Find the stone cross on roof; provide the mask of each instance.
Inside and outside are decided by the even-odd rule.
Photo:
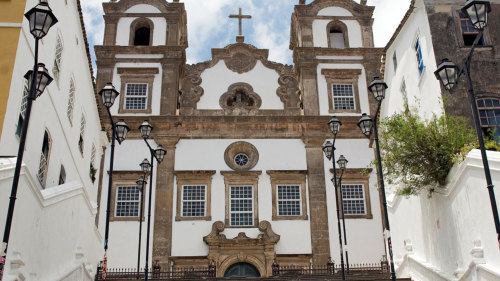
[[[237,18],[239,22],[239,33],[236,39],[237,42],[242,43],[244,42],[244,37],[242,34],[242,20],[245,19],[250,19],[252,18],[251,15],[243,15],[242,12],[242,8],[239,8],[239,14],[235,15],[229,15],[229,18]]]

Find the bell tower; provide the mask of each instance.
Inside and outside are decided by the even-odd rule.
[[[121,94],[111,109],[112,115],[127,115],[139,113],[149,115],[175,115],[178,97],[179,79],[185,60],[185,51],[188,45],[187,40],[187,22],[184,4],[177,1],[170,3],[163,0],[149,0],[145,1],[133,0],[122,0],[103,3],[105,26],[103,45],[95,47],[97,66],[97,85],[98,90],[110,81]]]

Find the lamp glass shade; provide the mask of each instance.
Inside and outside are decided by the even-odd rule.
[[[119,93],[112,84],[111,82],[108,82],[105,87],[103,87],[99,94],[101,96],[104,106],[109,109],[114,103],[116,98],[119,94]]]
[[[458,75],[458,67],[452,62],[445,58],[442,61],[435,72],[434,73],[436,77],[441,83],[446,90],[451,90],[457,85]]]
[[[337,135],[339,133],[340,129],[340,128],[342,124],[339,119],[335,116],[333,116],[328,123],[330,130],[333,133],[331,134]]]
[[[40,1],[40,3],[26,13],[25,12],[25,17],[28,19],[29,23],[30,32],[36,39],[40,39],[44,37],[48,32],[51,27],[58,22],[57,18],[56,18],[51,9],[46,1]]]
[[[140,164],[141,169],[145,174],[149,173],[151,166],[150,162],[145,158]]]
[[[120,143],[124,141],[128,132],[130,131],[130,129],[124,121],[125,120],[121,119],[115,124],[116,132],[116,137],[117,139]]]
[[[147,183],[144,178],[144,177],[141,176],[136,182],[139,189],[142,193],[143,186]]]
[[[145,139],[149,138],[150,134],[153,129],[153,127],[148,121],[144,121],[140,126],[139,128],[142,136]]]
[[[461,9],[463,13],[468,15],[474,28],[478,30],[482,30],[486,27],[487,23],[487,15],[491,10],[491,6],[489,1],[470,0],[466,2],[465,6]]]
[[[385,98],[385,94],[386,90],[388,87],[386,83],[378,77],[374,77],[374,79],[370,84],[368,88],[369,90],[373,95],[376,100],[380,102],[381,101]]]
[[[341,170],[345,170],[346,168],[346,164],[347,166],[348,161],[345,157],[344,155],[341,155],[338,160],[337,162],[339,166],[339,167]]]
[[[167,152],[165,148],[161,145],[160,144],[154,152],[155,153],[155,157],[160,164],[163,161],[164,157],[165,156]]]
[[[326,157],[330,160],[332,158],[333,148],[334,150],[333,145],[330,141],[328,141],[324,144],[323,149],[324,152]]]
[[[36,97],[39,97],[44,91],[44,90],[53,80],[48,71],[43,63],[39,63],[37,66],[36,80],[35,83]],[[24,76],[28,81],[30,89],[31,91],[32,82],[33,70],[29,70]]]
[[[371,135],[373,124],[373,120],[365,113],[363,113],[358,123],[358,127],[359,127],[364,135],[368,137]]]

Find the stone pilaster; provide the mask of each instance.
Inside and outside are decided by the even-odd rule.
[[[311,240],[313,259],[313,264],[318,265],[326,265],[327,262],[330,255],[330,248],[327,207],[325,183],[324,164],[322,146],[324,139],[317,137],[319,138],[308,138],[304,139],[306,150],[306,158],[308,174],[309,194],[310,218],[311,236]]]
[[[175,147],[178,141],[178,138],[166,138],[156,137],[155,141],[159,144],[163,145],[166,149],[167,153],[162,163],[157,166],[156,174],[155,205],[155,210],[154,223],[152,261],[158,260],[162,268],[169,268],[169,259],[171,255],[172,241],[172,228],[173,206],[173,199],[175,159]]]
[[[304,111],[305,115],[320,115],[319,108],[319,103],[317,81],[317,64],[315,61],[310,63],[301,63],[299,67],[300,75],[300,79],[302,84],[303,94],[303,99]]]
[[[179,59],[170,59],[163,62],[162,65],[163,70],[162,81],[161,110],[161,115],[175,115],[177,106],[178,95],[179,91],[179,87],[180,67],[183,62]]]
[[[116,39],[117,27],[117,23],[119,18],[113,15],[106,15],[104,16],[105,24],[105,32],[103,41],[103,45],[106,46],[110,46],[115,45]]]

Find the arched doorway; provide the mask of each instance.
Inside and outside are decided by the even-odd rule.
[[[236,263],[229,267],[226,271],[224,275],[224,277],[260,277],[260,273],[256,267],[248,263]]]

